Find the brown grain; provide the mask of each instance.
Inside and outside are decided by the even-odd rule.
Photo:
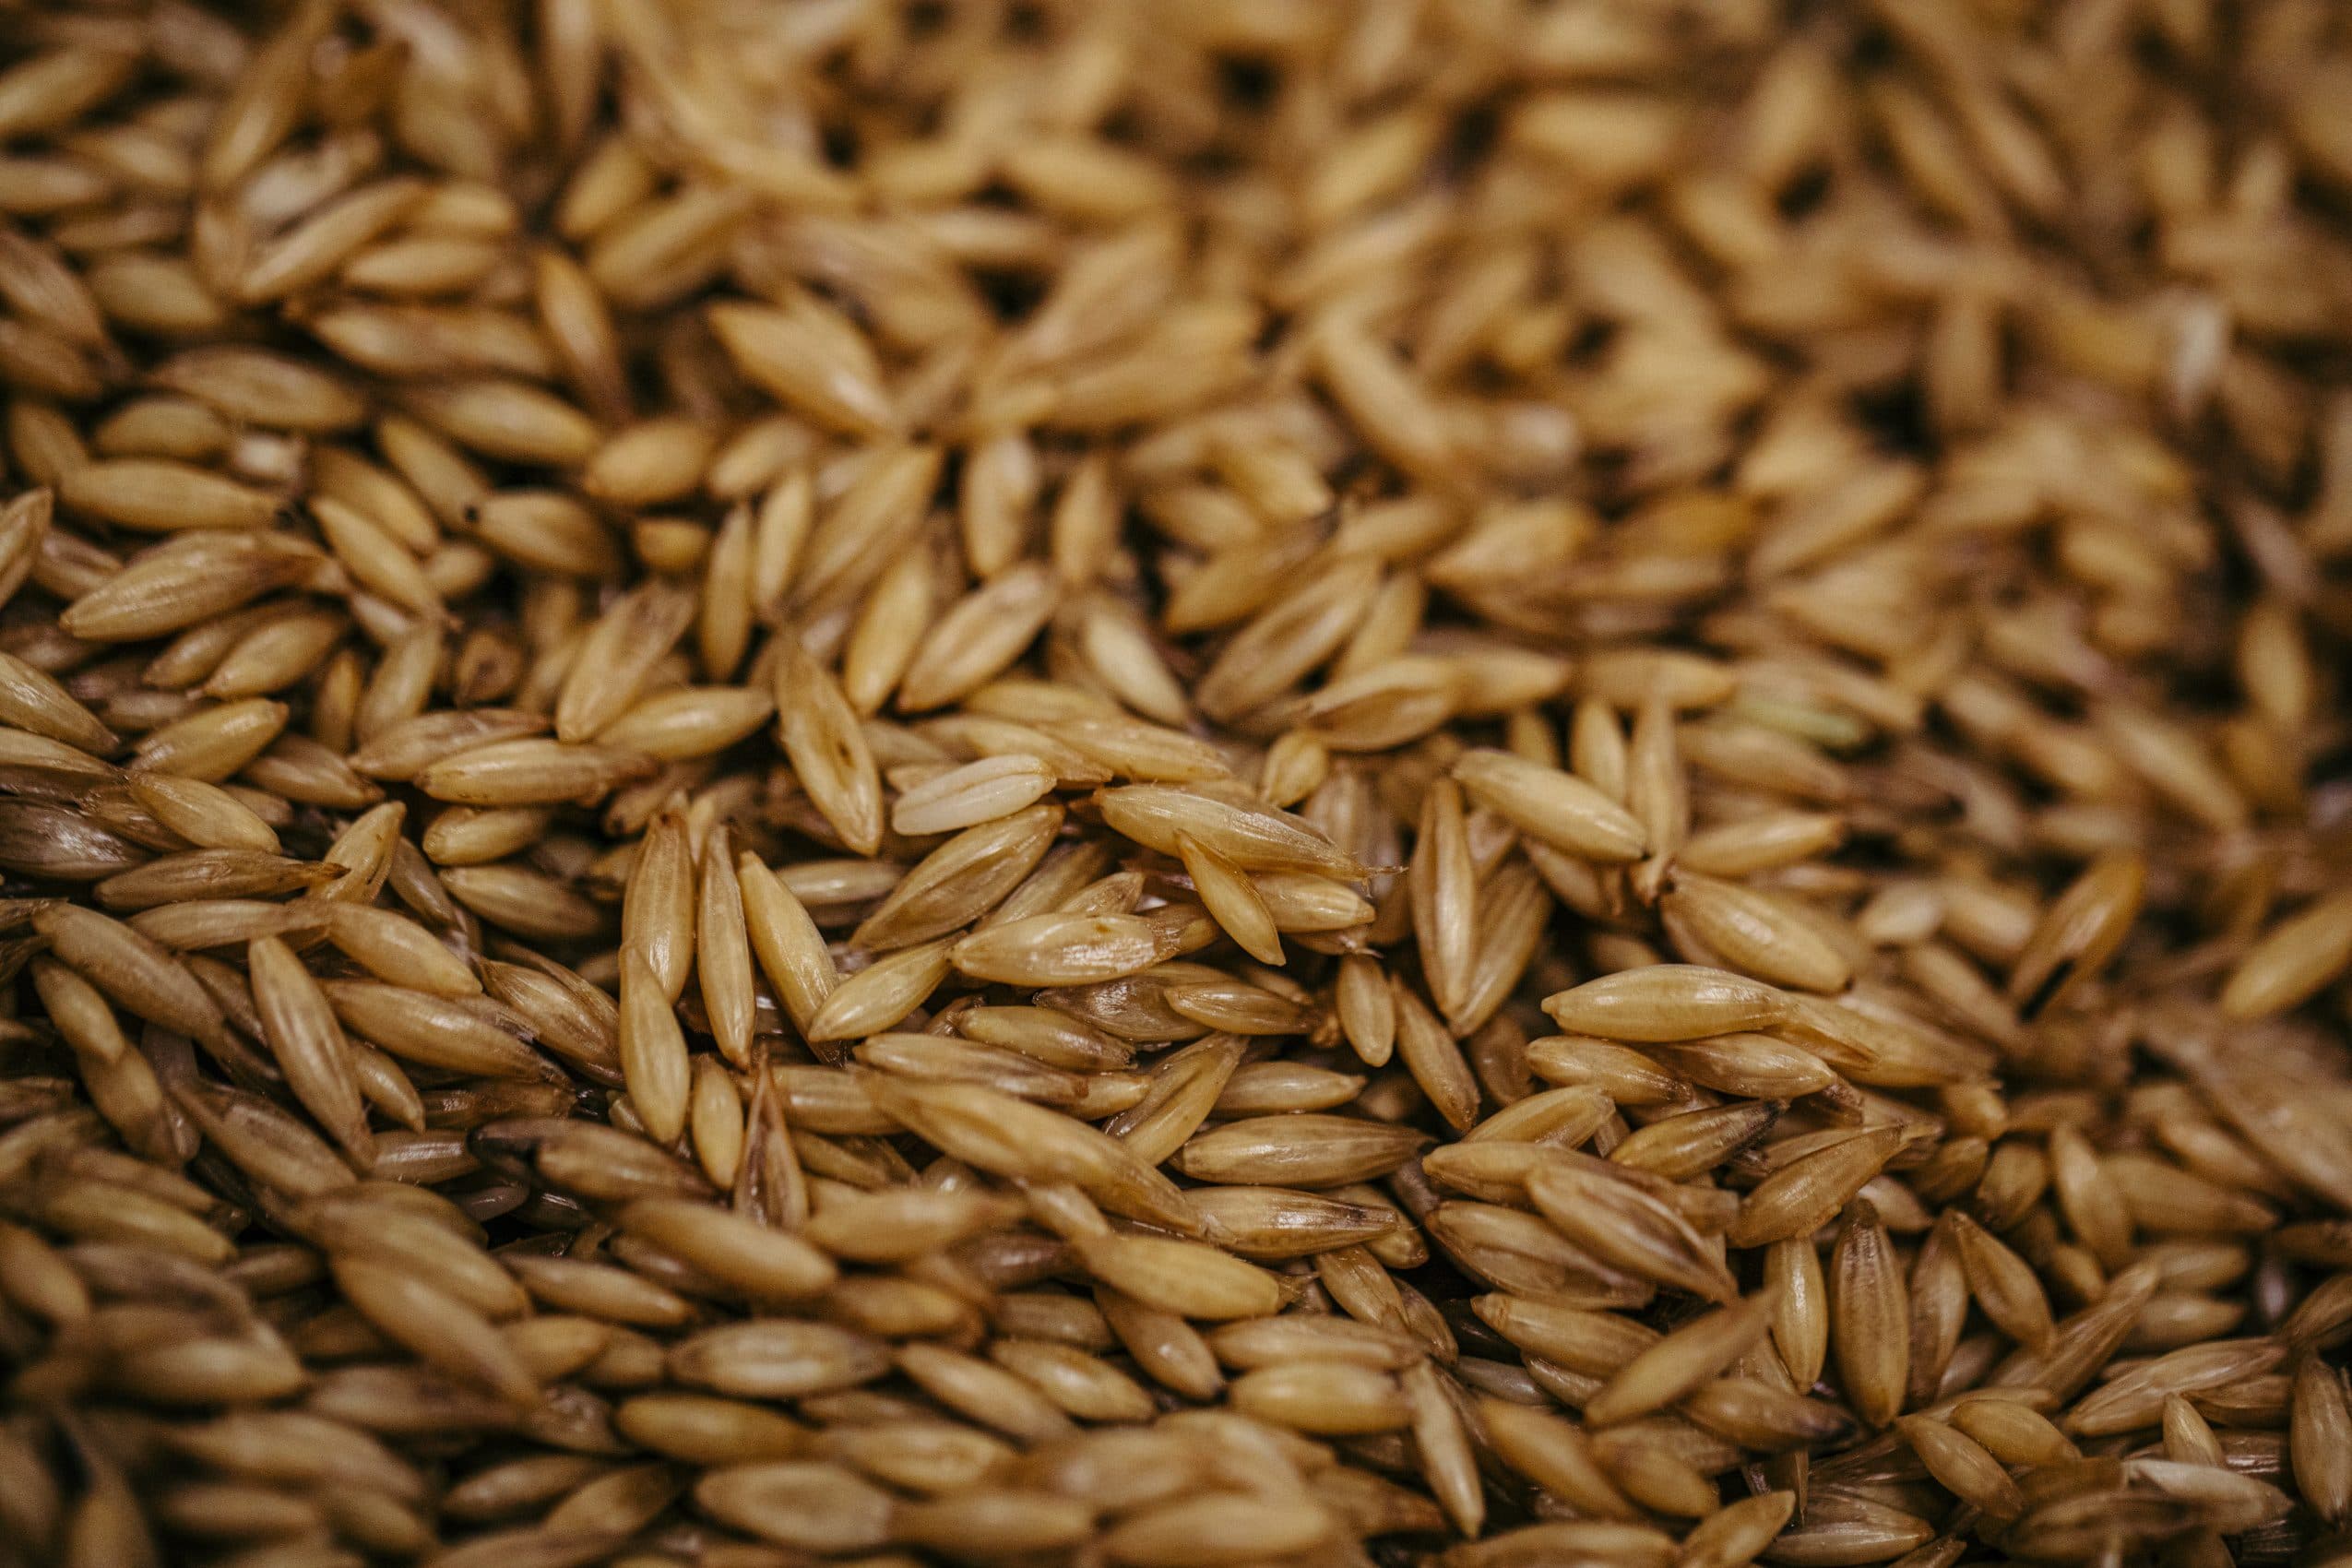
[[[2343,689],[2352,543],[2352,398],[2345,390],[2352,30],[2309,0],[2051,5],[937,4],[209,6],[19,6],[0,57],[0,1552],[7,1563],[576,1563],[1626,1564],[2336,1562],[2352,1507],[2342,1345],[2352,1319]]]

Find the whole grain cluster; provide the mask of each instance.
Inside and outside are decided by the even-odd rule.
[[[0,1568],[796,1567],[1671,1568],[2352,1562],[2352,14],[2329,0],[315,0],[209,10],[187,0],[15,1],[0,23]]]

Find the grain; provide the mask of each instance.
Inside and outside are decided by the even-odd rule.
[[[671,805],[657,813],[641,836],[624,891],[621,927],[622,946],[642,958],[665,1004],[674,1003],[683,991],[694,959],[696,891],[688,831],[682,812]]]
[[[413,777],[417,788],[434,799],[452,803],[488,807],[552,804],[609,791],[617,785],[652,773],[652,759],[612,748],[534,738],[498,742],[471,747],[425,764]]]
[[[1043,564],[1029,563],[1010,569],[968,594],[942,615],[918,647],[899,684],[898,706],[910,712],[938,707],[967,696],[1004,670],[1044,626],[1054,612],[1056,587]]]
[[[1036,758],[1016,755],[982,759],[930,778],[901,794],[891,807],[891,831],[909,837],[950,832],[996,819],[1026,807],[1053,788],[1055,778]]]
[[[2352,1407],[2348,1407],[2340,1373],[2315,1356],[2307,1356],[2299,1362],[2293,1385],[2289,1452],[2297,1489],[2313,1510],[2333,1526],[2342,1519],[2352,1503],[2352,1449],[2346,1437],[2352,1429]]]
[[[155,944],[130,929],[95,912],[59,903],[42,909],[32,915],[33,929],[49,942],[52,952],[113,1001],[141,1017],[202,1042],[232,1051],[220,1008],[187,971]]]
[[[107,523],[148,532],[171,533],[180,529],[244,529],[264,527],[274,517],[280,501],[271,493],[188,464],[163,459],[121,458],[86,463],[65,475],[57,497],[65,507]]]
[[[1786,988],[1827,992],[1842,991],[1852,978],[1851,964],[1834,939],[1814,925],[1802,905],[1783,905],[1773,894],[1685,873],[1675,875],[1673,885],[1659,899],[1662,923],[1681,951],[1710,955],[1733,968]]]
[[[1687,1394],[1745,1351],[1768,1327],[1772,1299],[1767,1295],[1742,1301],[1716,1311],[1654,1343],[1627,1363],[1586,1404],[1586,1416],[1597,1425],[1610,1425],[1664,1406]]]
[[[1735,1246],[1759,1245],[1809,1233],[1844,1207],[1883,1168],[1904,1141],[1900,1127],[1883,1127],[1868,1131],[1831,1134],[1829,1142],[1802,1154],[1774,1171],[1747,1194],[1727,1235]]]
[[[776,664],[776,698],[783,747],[802,787],[848,849],[870,856],[879,846],[884,826],[880,778],[855,715],[841,695],[837,683],[802,651],[788,644]]]
[[[2011,972],[2009,1000],[2031,1013],[2098,971],[2126,935],[2142,900],[2146,867],[2135,854],[2104,856],[2054,901],[2027,941],[2018,967]]]
[[[543,1075],[543,1060],[505,1026],[498,1012],[482,1009],[471,996],[445,997],[425,993],[422,989],[368,981],[332,980],[322,983],[326,998],[346,1028],[395,1055],[423,1065],[501,1078],[525,1080]]]
[[[2288,1010],[2311,997],[2352,964],[2352,900],[2338,893],[2320,899],[2264,934],[2244,956],[2221,993],[2219,1004],[2225,1013],[2239,1018],[2267,1016]]]
[[[922,1005],[953,968],[950,941],[944,939],[888,954],[831,989],[812,1015],[805,1030],[813,1045],[859,1038],[889,1029]]]
[[[2310,4],[1743,6],[879,5],[811,7],[293,4],[269,20],[164,1],[40,8],[0,44],[0,1558],[65,1562],[1343,1563],[2334,1561],[2352,1504],[2341,1345],[2352,1319],[2341,696],[2352,540],[2352,403],[2341,392],[2352,33]]]
[[[1285,961],[1278,932],[1279,924],[1258,886],[1232,861],[1189,835],[1179,834],[1176,851],[1209,914],[1243,951],[1261,962],[1278,965]]]
[[[660,978],[640,949],[624,946],[619,1008],[618,1059],[632,1107],[649,1135],[663,1146],[674,1142],[684,1129],[690,1093],[691,1058],[684,1036]]]
[[[1829,1336],[1850,1406],[1859,1418],[1875,1426],[1886,1425],[1905,1405],[1911,1372],[1913,1311],[1910,1293],[1886,1229],[1875,1207],[1863,1199],[1850,1206],[1840,1224],[1827,1277]],[[1792,1241],[1780,1244],[1810,1246],[1808,1241]]]
[[[805,908],[758,858],[746,852],[736,861],[737,882],[742,903],[745,929],[754,956],[794,1026],[805,1032],[838,981],[835,964]]]
[[[1973,1218],[1963,1213],[1954,1213],[1947,1222],[1955,1240],[1962,1268],[1980,1308],[2005,1334],[2037,1350],[2047,1348],[2055,1331],[2046,1294],[2030,1265]]]
[[[1645,848],[1642,828],[1615,800],[1574,774],[1545,767],[1502,751],[1473,749],[1454,765],[1455,776],[1473,798],[1531,835],[1567,853],[1610,864],[1638,860]]]
[[[364,1170],[372,1163],[374,1148],[348,1047],[327,998],[292,951],[275,936],[260,936],[250,942],[247,956],[255,1004],[269,1050],[296,1098],[343,1149],[358,1170]]]
[[[1597,1169],[1562,1163],[1538,1166],[1527,1180],[1527,1195],[1563,1234],[1606,1263],[1719,1304],[1736,1295],[1736,1282],[1703,1237],[1671,1206]]]
[[[1598,979],[1545,999],[1544,1009],[1562,1028],[1609,1039],[1662,1042],[1691,1039],[1772,1024],[1781,1017],[1785,1005],[1778,992],[1766,984],[1702,966],[1656,964]]]
[[[1459,786],[1447,779],[1433,784],[1422,797],[1413,854],[1407,870],[1406,889],[1411,902],[1414,935],[1429,987],[1440,1011],[1450,1014],[1460,1011],[1469,980],[1472,949],[1477,932],[1477,889]]]
[[[622,1216],[623,1229],[744,1293],[762,1300],[797,1300],[821,1294],[837,1276],[829,1261],[806,1241],[765,1228],[747,1217],[677,1200],[646,1199],[631,1206]]]

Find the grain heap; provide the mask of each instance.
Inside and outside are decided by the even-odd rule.
[[[0,6],[0,1565],[579,1564],[1606,1565],[2352,1562],[2352,792],[2340,689],[2352,602],[2352,15],[2322,0],[308,0],[238,24],[184,0]]]

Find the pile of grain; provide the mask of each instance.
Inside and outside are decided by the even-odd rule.
[[[0,1565],[532,1568],[994,1562],[1090,1568],[1833,1564],[2352,1562],[2351,774],[2342,698],[2352,602],[2352,12],[2306,0],[304,0],[234,19],[184,0],[0,5]]]

